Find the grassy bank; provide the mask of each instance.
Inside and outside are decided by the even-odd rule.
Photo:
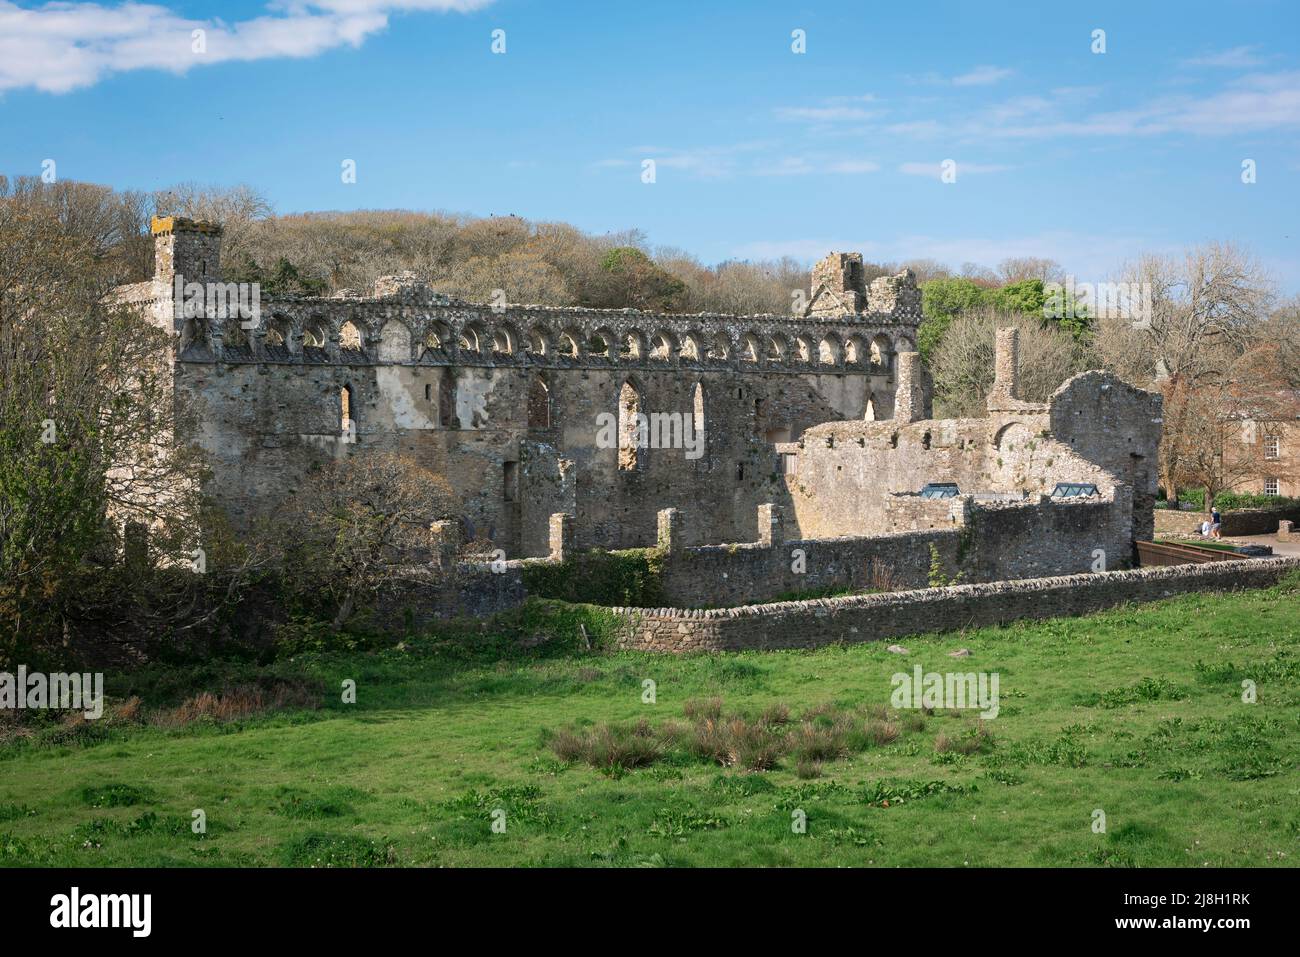
[[[305,653],[265,668],[214,664],[112,677],[113,718],[11,737],[0,747],[0,865],[881,865],[995,866],[1006,865],[1292,865],[1300,852],[1300,592],[1293,586],[1229,595],[1197,595],[1093,616],[906,639],[906,657],[876,644],[818,650],[673,658],[586,651],[574,620],[547,616],[547,627],[564,632],[517,653],[483,635],[484,653],[432,638],[411,639],[398,647],[339,656]],[[890,710],[891,675],[920,665],[927,671],[997,672],[1001,708],[973,748],[954,745],[980,735],[972,713]],[[755,727],[784,712],[770,732],[782,744],[767,771],[748,773],[698,741],[713,698],[721,698],[720,723],[736,717]],[[581,744],[614,732],[633,733],[640,719],[651,745],[633,768],[590,766]],[[265,713],[220,699],[195,707],[194,691],[259,683],[282,709]],[[837,723],[848,731],[824,754],[790,742]],[[1258,702],[1242,702],[1242,680],[1256,683]],[[341,701],[344,681],[356,682],[356,704]],[[861,733],[871,722],[892,725],[896,733]],[[197,809],[206,816],[206,835],[192,833]],[[1094,833],[1095,811],[1105,814],[1105,833]],[[806,815],[806,833],[795,833],[798,811]],[[491,825],[504,810],[504,834]]]

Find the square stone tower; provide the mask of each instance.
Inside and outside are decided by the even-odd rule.
[[[222,228],[217,224],[178,217],[155,217],[151,220],[151,231],[155,240],[155,280],[171,285],[178,276],[185,282],[220,282],[220,260]]]

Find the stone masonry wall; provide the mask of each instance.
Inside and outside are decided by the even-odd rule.
[[[251,329],[238,317],[185,316],[175,308],[175,282],[220,281],[220,228],[177,218],[154,221],[158,253],[156,278],[118,291],[175,335],[174,388],[198,399],[204,415],[199,441],[211,456],[214,474],[208,489],[239,527],[278,507],[321,462],[377,451],[403,452],[447,479],[458,495],[468,537],[490,540],[512,557],[544,554],[546,521],[555,510],[575,514],[580,547],[624,548],[653,545],[655,512],[673,506],[689,512],[698,542],[741,541],[757,537],[756,507],[784,492],[772,443],[790,441],[818,423],[892,412],[895,354],[913,348],[921,304],[914,276],[904,273],[849,297],[858,310],[809,306],[801,316],[659,315],[634,311],[464,303],[405,276],[377,282],[374,297],[262,297],[260,318]],[[703,453],[696,459],[680,447],[643,447],[627,463],[614,443],[602,441],[600,416],[630,407],[644,415],[671,414],[704,430]]]
[[[912,634],[995,625],[1017,620],[1082,615],[1129,602],[1155,601],[1185,592],[1267,587],[1300,568],[1300,558],[1275,558],[1209,563],[983,584],[711,610],[647,609],[614,609],[624,620],[623,633],[616,644],[623,649],[677,653],[699,651],[730,651],[821,647],[836,642],[880,641]]]

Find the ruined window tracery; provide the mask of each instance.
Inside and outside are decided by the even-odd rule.
[[[452,369],[443,369],[439,382],[438,403],[438,413],[439,425],[443,428],[454,428],[455,414],[455,377]]]
[[[538,375],[534,377],[530,385],[527,400],[527,420],[529,429],[540,430],[549,429],[551,424],[551,400],[550,389],[542,376]]]
[[[339,338],[340,348],[359,351],[363,351],[363,339],[360,327],[352,319],[344,322],[340,329]]]
[[[642,406],[640,393],[629,379],[621,387],[619,401],[619,423],[618,466],[621,471],[632,471],[638,469],[643,461],[643,447],[645,443],[641,421]]]
[[[340,391],[340,430],[346,441],[355,441],[357,433],[357,411],[353,387],[349,384],[345,384]]]

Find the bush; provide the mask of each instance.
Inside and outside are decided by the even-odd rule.
[[[1223,510],[1244,509],[1265,509],[1272,510],[1279,509],[1300,508],[1300,498],[1246,493],[1222,492],[1215,497],[1214,505]]]
[[[642,719],[632,725],[602,724],[586,731],[563,730],[554,734],[550,742],[553,752],[563,761],[581,761],[603,771],[623,770],[650,765],[663,756],[666,749],[662,736],[653,729],[647,720]]]
[[[561,563],[527,563],[523,565],[523,580],[529,596],[605,606],[640,607],[661,607],[667,604],[661,584],[662,555],[654,549],[632,549],[617,552],[593,551],[582,553]]]

